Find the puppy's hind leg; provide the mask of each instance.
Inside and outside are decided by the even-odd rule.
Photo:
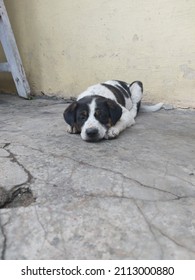
[[[135,104],[136,109],[135,111],[135,108],[133,108],[130,110],[134,109],[132,112],[133,114],[134,112],[134,118],[136,117],[138,112],[139,112],[141,104],[141,100],[143,95],[143,85],[140,81],[136,81],[134,82],[130,85],[131,99],[134,106]]]
[[[130,85],[131,99],[134,105],[135,104],[137,103],[137,104],[141,101],[143,94],[143,85],[140,81],[136,81],[134,82]]]

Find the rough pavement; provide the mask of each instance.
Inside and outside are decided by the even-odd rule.
[[[66,105],[64,100],[38,98],[28,101],[15,96],[0,94],[0,255],[0,259],[195,259],[195,111],[168,110],[162,110],[156,113],[142,113],[137,119],[136,125],[122,133],[118,139],[96,143],[87,143],[81,140],[80,136],[67,134],[62,114]]]

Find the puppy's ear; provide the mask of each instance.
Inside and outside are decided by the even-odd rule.
[[[65,121],[72,127],[73,127],[76,121],[76,111],[78,103],[75,100],[73,103],[66,108],[63,114],[64,118]]]
[[[108,99],[107,103],[109,110],[110,115],[112,123],[112,125],[115,125],[117,122],[121,117],[122,113],[122,109],[114,100]]]

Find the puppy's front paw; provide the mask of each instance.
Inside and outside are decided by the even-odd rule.
[[[68,126],[67,128],[67,132],[71,134],[75,134],[78,133],[76,128],[74,127]]]
[[[105,139],[112,139],[116,138],[119,134],[120,133],[119,129],[115,127],[110,127],[112,128],[109,128],[106,134]]]
[[[67,132],[71,134],[72,132],[72,127],[71,126],[67,126]]]

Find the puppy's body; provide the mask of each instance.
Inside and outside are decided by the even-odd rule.
[[[121,81],[114,80],[91,86],[85,91],[78,96],[77,101],[73,102],[64,112],[64,119],[69,125],[68,131],[71,133],[80,133],[83,140],[96,142],[102,139],[112,139],[118,136],[121,131],[135,123],[135,118],[140,109],[142,94],[143,96],[143,87],[141,82],[137,81],[130,84]],[[161,103],[154,106],[147,107],[146,110],[155,111],[162,107]]]

